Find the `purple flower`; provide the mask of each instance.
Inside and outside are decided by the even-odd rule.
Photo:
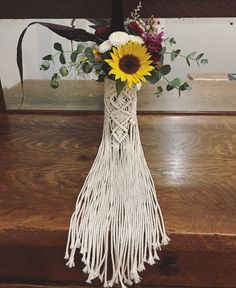
[[[149,52],[152,56],[152,59],[155,63],[159,61],[160,57],[160,52],[162,48],[162,44],[164,40],[164,33],[162,32],[158,34],[159,33],[150,33],[144,32],[143,34],[142,32],[142,37],[146,45]]]

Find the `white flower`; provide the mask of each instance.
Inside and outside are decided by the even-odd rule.
[[[139,36],[129,35],[130,40],[129,38],[129,40],[133,42],[138,42],[140,44],[144,44],[144,42],[142,38],[142,37]]]
[[[127,43],[130,39],[130,35],[125,32],[117,31],[118,32],[113,32],[109,37],[110,42],[112,46],[118,47],[123,45]]]
[[[110,50],[112,46],[109,40],[107,40],[105,41],[100,44],[98,49],[100,53],[104,53]]]
[[[142,83],[137,83],[136,86],[138,92],[141,88],[142,86]]]

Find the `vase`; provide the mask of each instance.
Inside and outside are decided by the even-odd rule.
[[[131,88],[125,86],[121,93],[117,96],[116,82],[106,77],[105,82],[104,104],[105,108],[103,134],[96,158],[87,176],[76,203],[75,210],[71,218],[65,257],[68,261],[67,266],[71,267],[75,266],[75,253],[78,248],[85,266],[83,271],[88,274],[87,283],[98,277],[106,288],[118,283],[123,287],[140,282],[139,272],[145,270],[145,263],[152,265],[159,259],[157,253],[161,246],[168,244],[169,240],[166,234],[162,214],[157,199],[153,180],[145,159],[140,139],[136,112],[137,106],[137,89],[135,85]]]

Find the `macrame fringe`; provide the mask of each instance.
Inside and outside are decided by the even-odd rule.
[[[136,111],[137,92],[135,88],[130,89],[126,86],[118,97],[115,86],[115,81],[105,79],[105,111],[103,135],[98,153],[77,200],[75,210],[71,218],[65,257],[68,261],[67,264],[70,268],[75,266],[74,260],[76,249],[80,250],[85,267],[82,272],[88,273],[87,283],[98,277],[105,287],[111,287],[115,284],[120,283],[122,287],[139,283],[141,279],[138,273],[145,270],[145,263],[152,265],[159,259],[157,251],[161,249],[161,245],[168,245],[169,239],[166,234],[162,214],[156,196],[155,186],[145,159],[140,140]],[[109,270],[111,266],[111,271],[109,280]]]

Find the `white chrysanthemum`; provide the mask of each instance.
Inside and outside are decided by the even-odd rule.
[[[107,40],[105,41],[100,44],[98,49],[100,53],[104,53],[110,50],[112,46],[109,40]]]
[[[138,42],[140,44],[144,44],[144,42],[142,38],[142,37],[139,36],[129,35],[130,40],[129,38],[129,40],[133,42]]]
[[[109,37],[110,42],[112,46],[118,47],[123,45],[127,43],[130,39],[130,35],[125,32],[117,31],[118,32],[113,32]]]

